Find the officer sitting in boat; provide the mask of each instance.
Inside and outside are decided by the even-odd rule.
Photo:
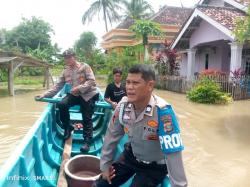
[[[66,67],[62,73],[57,84],[50,90],[44,94],[40,96],[40,98],[49,97],[53,97],[56,93],[62,89],[65,83],[71,84],[72,88],[71,93],[68,93],[57,105],[59,109],[60,119],[63,125],[64,131],[64,140],[70,138],[71,132],[74,128],[70,123],[69,108],[75,105],[80,105],[83,119],[83,133],[84,143],[80,150],[83,152],[89,151],[90,147],[90,143],[93,135],[93,131],[92,116],[94,112],[95,101],[97,101],[99,97],[98,91],[97,91],[94,73],[89,65],[85,63],[80,63],[76,61],[75,53],[70,49],[63,52],[63,56],[65,61]]]
[[[126,81],[126,87],[127,97],[124,97],[115,109],[114,114],[107,130],[102,150],[100,168],[102,172],[101,177],[94,184],[95,187],[118,187],[127,181],[130,177],[134,176],[131,187],[155,187],[163,181],[168,173],[170,181],[172,187],[183,187],[187,186],[187,180],[185,175],[181,152],[184,148],[181,140],[179,126],[175,115],[170,105],[160,98],[152,94],[155,82],[155,73],[148,65],[138,64],[130,69]],[[128,135],[129,142],[124,145],[124,150],[117,161],[113,161],[116,147],[119,141],[125,133]]]

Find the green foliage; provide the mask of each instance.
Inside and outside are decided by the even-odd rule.
[[[227,94],[222,92],[219,85],[211,79],[204,77],[187,93],[187,97],[192,101],[200,103],[213,104],[225,104],[231,102],[232,98]]]
[[[53,66],[51,70],[51,74],[54,76],[60,76],[61,75],[64,68],[64,65],[62,64],[58,64],[54,66]]]
[[[14,82],[16,85],[38,85],[36,84],[42,85],[43,83],[43,78],[39,77],[35,78],[36,77],[24,76],[22,77],[15,77]]]
[[[42,68],[26,67],[21,67],[21,69],[20,67],[16,73],[18,76],[39,76],[44,75],[44,69]]]
[[[135,64],[139,63],[135,54],[134,48],[130,47],[125,47],[122,53],[116,53],[114,52],[110,54],[107,56],[105,65],[104,72],[103,73],[108,75],[108,78],[107,82],[109,83],[113,81],[113,77],[112,70],[117,67],[121,68],[123,72],[122,77],[122,78],[124,81],[127,76],[129,68],[133,66]]]
[[[104,69],[105,63],[105,54],[103,54],[100,50],[96,49],[91,52],[91,56],[86,56],[84,52],[77,52],[77,59],[81,62],[85,62],[91,66],[94,72],[97,72],[102,71],[103,67]]]
[[[8,73],[7,69],[0,69],[0,82],[3,82],[8,80]]]
[[[137,38],[142,38],[144,49],[144,61],[146,61],[150,58],[147,57],[149,56],[148,53],[147,44],[148,46],[148,37],[151,36],[156,36],[160,37],[162,34],[160,27],[160,24],[153,22],[149,20],[136,20],[136,22],[132,25],[129,28],[129,30],[135,33]]]
[[[4,44],[5,42],[5,38],[7,31],[6,29],[0,29],[0,46]]]
[[[59,53],[59,50],[56,45],[54,47],[50,46],[47,46],[49,47],[43,49],[39,48],[34,49],[34,50],[30,48],[27,48],[27,54],[28,54],[39,59],[48,63],[54,64],[57,61],[59,61],[59,58],[58,60],[56,54]]]
[[[87,60],[88,59],[92,57],[92,53],[94,52],[96,44],[97,44],[97,38],[94,34],[93,32],[85,32],[81,34],[80,39],[77,40],[74,45],[75,50],[77,54],[82,53],[83,53],[84,57],[85,55]]]
[[[247,11],[247,17],[245,18],[246,17],[241,17],[236,19],[236,27],[233,32],[235,36],[238,41],[239,42],[243,44],[246,40],[250,40],[250,6],[249,4]]]
[[[161,51],[156,54],[155,53],[154,60],[155,58],[156,68],[157,68],[159,73],[161,76],[170,75],[174,75],[178,76],[179,74],[179,63],[180,62],[176,61],[177,56],[177,52],[175,49],[171,49],[170,47],[171,43],[167,42],[167,40],[166,39],[164,43],[161,44],[165,47],[161,50]]]
[[[46,48],[51,47],[51,39],[50,34],[54,33],[53,32],[52,26],[48,23],[44,21],[41,19],[34,17],[33,17],[29,20],[25,18],[23,18],[21,23],[16,27],[9,31],[5,33],[5,43],[2,47],[1,45],[0,47],[12,48],[15,47],[20,48],[22,52],[26,53],[27,52],[29,48],[33,50],[39,48],[42,50]]]
[[[136,22],[132,25],[129,28],[129,30],[135,33],[138,38],[142,38],[143,40],[143,45],[147,45],[148,43],[148,36],[159,36],[159,38],[162,34],[160,27],[160,24],[157,23],[149,20],[136,20]]]
[[[125,7],[125,17],[129,17],[133,19],[143,19],[147,18],[154,13],[152,6],[146,1],[144,0],[131,0],[129,1],[124,1],[123,3]]]
[[[60,51],[56,43],[53,47],[51,43],[51,38],[50,36],[53,32],[52,26],[48,23],[39,18],[33,17],[30,20],[22,17],[22,22],[16,27],[9,31],[4,29],[0,30],[0,47],[6,51],[10,51],[15,52],[24,53],[46,62],[53,64],[61,60],[55,55]],[[23,76],[24,75],[29,76],[27,75],[35,76],[44,74],[44,70],[39,68],[19,68],[18,74]]]

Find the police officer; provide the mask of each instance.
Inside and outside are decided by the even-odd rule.
[[[94,184],[95,187],[117,187],[124,183],[134,175],[132,182],[131,187],[155,187],[162,182],[168,172],[170,181],[172,187],[183,187],[187,186],[187,182],[183,165],[181,151],[183,148],[179,133],[178,123],[170,105],[166,103],[163,99],[152,94],[155,82],[155,74],[149,65],[139,64],[130,69],[126,81],[126,87],[127,97],[124,97],[115,109],[114,114],[107,130],[102,150],[100,167],[102,174],[100,178]],[[129,142],[124,145],[124,150],[117,160],[113,161],[114,154],[117,145],[119,141],[124,134],[128,135]]]
[[[88,64],[84,63],[80,63],[76,61],[75,53],[70,49],[63,52],[63,56],[65,61],[66,67],[63,72],[59,79],[59,81],[52,89],[48,91],[44,94],[39,96],[40,98],[47,97],[52,97],[60,90],[61,90],[65,83],[71,84],[72,88],[71,93],[68,93],[57,106],[58,106],[60,115],[60,119],[62,122],[64,130],[64,140],[68,139],[71,135],[71,131],[74,129],[70,122],[69,108],[73,106],[78,104],[80,105],[83,119],[83,133],[84,143],[80,150],[83,152],[89,151],[91,139],[92,139],[93,133],[92,117],[94,110],[95,101],[98,100],[98,94],[96,86],[95,77],[91,68]]]

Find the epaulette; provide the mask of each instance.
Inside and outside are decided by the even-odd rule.
[[[128,100],[127,96],[123,96],[125,97],[122,97],[121,101],[118,102],[120,103],[127,103],[128,101]]]
[[[162,109],[163,108],[167,106],[167,105],[171,105],[170,104],[160,97],[155,95],[154,95],[156,102],[156,106],[157,106]]]
[[[87,68],[87,64],[85,63],[79,63],[80,65],[79,71],[83,71],[85,68],[86,66]]]

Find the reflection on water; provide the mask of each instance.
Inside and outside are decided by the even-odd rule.
[[[186,100],[185,95],[170,92],[157,90],[156,93],[172,104],[179,118],[181,126],[183,140],[185,145],[185,150],[183,153],[185,167],[190,187],[243,187],[250,186],[250,149],[248,143],[250,140],[250,114],[249,112],[250,100],[244,101],[238,101],[225,106],[207,105],[192,103]],[[47,104],[34,102],[33,97],[39,92],[31,92],[17,95],[14,97],[0,97],[0,166],[11,153],[41,113],[41,112]]]

